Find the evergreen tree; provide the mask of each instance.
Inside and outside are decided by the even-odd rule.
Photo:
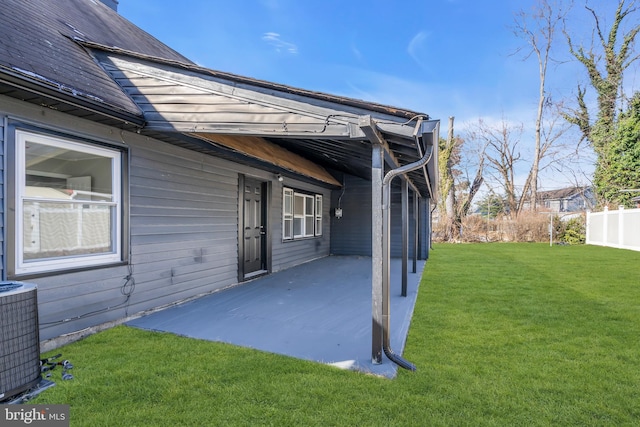
[[[606,203],[616,205],[624,205],[628,207],[634,207],[630,199],[639,193],[620,191],[631,189],[640,189],[640,92],[637,92],[630,101],[628,109],[620,115],[617,126],[607,147],[603,151],[595,172],[594,183],[597,191]]]

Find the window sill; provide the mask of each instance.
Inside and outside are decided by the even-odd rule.
[[[57,275],[68,274],[79,272],[96,270],[100,269],[124,266],[128,265],[128,261],[118,261],[97,265],[54,270],[50,270],[38,272],[8,275],[6,280],[12,280],[21,281],[40,278],[43,277],[48,277]]]
[[[323,237],[322,235],[318,236],[300,237],[297,238],[291,239],[282,239],[282,243],[287,243],[303,241],[308,240],[319,239]]]

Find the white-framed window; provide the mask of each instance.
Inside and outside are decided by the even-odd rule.
[[[317,194],[315,197],[315,236],[322,236],[322,213],[323,209],[322,200],[322,195]]]
[[[53,135],[48,135],[15,129],[15,159],[14,174],[15,182],[14,253],[14,274],[19,275],[100,265],[121,261],[122,221],[122,188],[121,184],[122,166],[122,154],[120,150],[85,143]]]
[[[283,192],[283,239],[288,240],[293,239],[293,197],[294,193],[292,189],[285,188]]]
[[[290,240],[313,237],[322,235],[322,195],[303,193],[290,188],[283,188],[283,240]]]

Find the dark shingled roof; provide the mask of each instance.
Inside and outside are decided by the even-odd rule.
[[[191,63],[188,59],[159,41],[124,18],[98,0],[2,0],[0,11],[0,72],[18,79],[30,80],[47,89],[51,89],[93,102],[105,104],[113,108],[135,115],[141,115],[140,110],[121,90],[118,86],[96,63],[92,57],[76,40],[80,40],[113,46],[168,60]]]
[[[537,193],[539,200],[560,200],[569,198],[574,196],[583,194],[587,189],[587,187],[569,187],[555,190],[544,191],[540,191]]]
[[[183,70],[187,73],[196,73],[223,80],[231,85],[245,85],[251,90],[286,98],[290,95],[303,98],[305,102],[318,99],[317,105],[339,105],[340,111],[351,111],[355,114],[392,120],[402,126],[411,127],[411,122],[419,118],[429,120],[428,115],[421,113],[356,99],[296,88],[280,84],[207,69],[199,66],[139,28],[98,0],[2,0],[0,11],[0,94],[99,123],[132,131],[145,132],[146,118],[141,109],[98,62],[100,54],[110,53],[125,57],[141,59]],[[270,141],[326,167],[336,168],[335,157],[340,156],[350,173],[359,162],[362,166],[361,176],[368,177],[371,152],[358,140],[350,141],[348,147],[343,140],[322,139],[315,147],[307,140],[284,138],[278,140],[271,137]],[[399,164],[406,164],[419,158],[417,146],[413,137],[390,133],[385,136],[391,151],[398,159]],[[177,132],[155,132],[149,136],[175,144],[210,151],[212,144]],[[409,174],[416,183],[425,180],[425,170],[419,169]],[[424,181],[419,191],[423,194],[432,194],[437,186]],[[427,166],[433,182],[437,182],[435,160]],[[357,155],[346,156],[355,149]],[[239,159],[235,161],[248,162],[245,158]],[[234,150],[218,150],[233,153]]]
[[[143,123],[141,112],[138,107],[104,71],[96,62],[91,54],[90,49],[108,50],[156,61],[168,63],[233,81],[366,109],[409,119],[418,115],[428,117],[423,113],[340,96],[306,90],[222,72],[202,68],[131,23],[98,0],[2,0],[0,11],[0,94],[16,95],[1,87],[2,73],[18,80],[29,80],[41,86],[79,98],[91,103],[139,117],[139,123]],[[39,100],[32,100],[37,103],[45,103]]]

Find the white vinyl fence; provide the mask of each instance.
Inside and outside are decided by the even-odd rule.
[[[586,235],[586,244],[605,246],[640,251],[640,209],[625,209],[621,207],[617,210],[609,211],[606,207],[603,212],[587,212]]]

